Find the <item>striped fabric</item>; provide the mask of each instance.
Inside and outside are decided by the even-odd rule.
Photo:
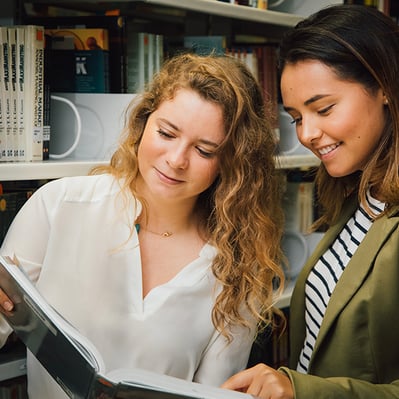
[[[337,238],[316,264],[308,276],[305,286],[305,309],[306,335],[303,348],[301,352],[297,366],[297,371],[307,373],[310,360],[325,312],[334,289],[345,268],[366,234],[372,224],[372,219],[367,213],[361,204],[353,216],[347,223]],[[379,214],[384,208],[384,204],[371,197],[367,192],[367,202],[374,213]]]

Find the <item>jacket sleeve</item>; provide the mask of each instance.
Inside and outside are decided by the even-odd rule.
[[[324,378],[312,375],[304,374],[283,367],[278,369],[288,375],[293,385],[295,392],[295,399],[378,399],[390,399],[399,398],[399,379],[389,384],[375,384],[365,381],[353,378],[339,377]]]

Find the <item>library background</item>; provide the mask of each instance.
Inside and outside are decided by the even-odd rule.
[[[100,0],[2,0],[0,6],[0,168],[0,245],[14,216],[32,192],[47,181],[61,177],[86,174],[93,166],[108,162],[122,126],[123,110],[131,99],[159,68],[165,58],[182,51],[228,53],[244,60],[262,85],[266,98],[275,104],[275,127],[277,144],[276,163],[281,171],[281,181],[285,191],[284,204],[286,223],[283,244],[290,266],[286,271],[288,282],[285,292],[277,304],[288,315],[290,293],[301,266],[323,233],[319,232],[308,234],[307,229],[315,218],[313,176],[319,160],[298,145],[295,132],[280,105],[275,61],[278,42],[284,32],[309,14],[327,5],[337,3],[358,3],[377,8],[399,21],[399,1],[393,0],[223,0]],[[26,399],[25,347],[13,334],[0,352],[0,399]],[[287,363],[289,355],[288,328],[282,333],[264,334],[260,342],[254,344],[249,365],[262,361],[276,367]]]

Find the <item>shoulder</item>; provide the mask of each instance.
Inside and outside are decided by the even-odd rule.
[[[37,195],[45,199],[53,201],[84,202],[95,202],[114,195],[121,191],[120,182],[116,180],[112,175],[104,174],[105,175],[82,176],[66,177],[55,180],[48,183],[43,186],[37,191]]]

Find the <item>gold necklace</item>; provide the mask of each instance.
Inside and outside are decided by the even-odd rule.
[[[144,230],[152,234],[157,235],[162,237],[167,238],[173,235],[173,233],[169,231],[164,231],[166,232],[160,233],[154,232],[150,230],[142,228]],[[138,223],[136,223],[135,226],[137,233],[139,233],[141,229],[141,225]]]

